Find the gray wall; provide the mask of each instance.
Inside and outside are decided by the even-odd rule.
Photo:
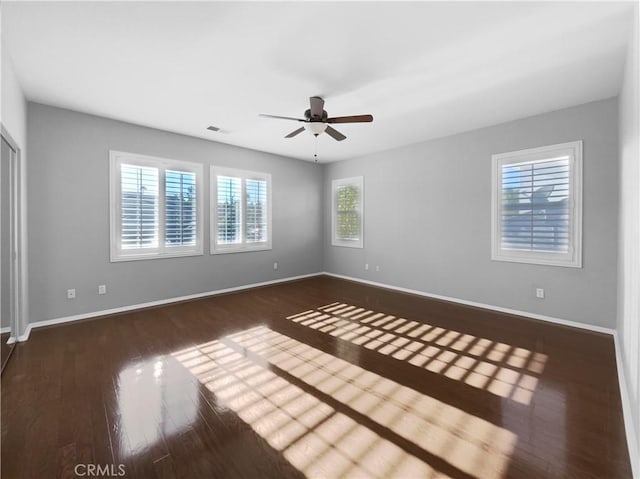
[[[322,169],[318,165],[147,128],[34,103],[28,103],[28,164],[30,316],[30,323],[114,308],[316,272],[322,270]],[[205,209],[204,236],[205,254],[201,256],[114,263],[109,262],[109,149],[197,162],[205,165]],[[273,250],[209,256],[209,169],[210,164],[271,173],[273,189]],[[76,288],[76,300],[66,300],[67,288]],[[102,297],[97,294],[98,284],[106,284],[108,293]],[[274,261],[280,262],[278,271],[273,270]]]
[[[589,324],[613,328],[616,322],[617,188],[617,104],[615,99],[609,99],[351,160],[327,165],[325,177],[325,226],[324,259],[325,271],[430,293]],[[491,261],[491,154],[564,142],[584,139],[583,269]],[[364,175],[365,215],[364,250],[331,246],[331,179]],[[545,288],[546,299],[535,299],[535,287]],[[364,271],[364,263],[369,263],[371,269]]]

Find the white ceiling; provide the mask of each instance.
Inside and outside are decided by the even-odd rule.
[[[3,1],[2,40],[13,61],[17,75],[29,100],[189,135],[312,161],[315,140],[308,132],[287,140],[283,136],[299,127],[299,123],[258,117],[258,113],[302,117],[310,95],[323,96],[330,116],[372,113],[374,123],[335,125],[349,138],[339,143],[323,133],[316,142],[320,161],[345,159],[617,95],[620,89],[632,3],[470,2],[194,2],[67,2],[24,3]],[[228,134],[206,131],[209,124],[228,130]]]

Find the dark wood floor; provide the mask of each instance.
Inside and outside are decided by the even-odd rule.
[[[9,339],[10,335],[9,333],[2,333],[0,336],[0,367],[4,369],[5,363],[9,358],[13,345],[6,344]]]
[[[631,478],[624,432],[612,337],[366,286],[327,277],[306,280],[33,331],[29,342],[18,345],[2,377],[2,479],[75,477],[94,471],[129,478],[160,478],[447,477],[456,479],[537,478]]]

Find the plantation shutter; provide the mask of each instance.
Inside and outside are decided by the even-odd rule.
[[[159,202],[158,187],[158,168],[122,164],[120,177],[121,189],[121,223],[120,228],[122,249],[156,248],[158,244],[158,206]]]
[[[238,244],[242,242],[241,225],[241,178],[225,176],[217,176],[217,242],[220,244]]]
[[[169,247],[176,246],[195,245],[197,236],[196,225],[197,212],[196,207],[196,177],[195,173],[182,171],[166,170],[165,175],[165,244]]]
[[[246,238],[247,242],[262,242],[267,240],[267,216],[268,212],[267,201],[267,184],[266,180],[247,179],[245,184],[246,186]]]
[[[570,210],[572,201],[570,183],[570,156],[551,159],[507,164],[501,166],[501,183],[502,187],[501,206],[501,249],[561,253],[570,253],[571,237]]]
[[[361,232],[360,205],[360,197],[361,199],[360,188],[355,184],[345,184],[337,187],[335,192],[337,209],[336,214],[336,235],[338,240],[357,241],[360,239]]]

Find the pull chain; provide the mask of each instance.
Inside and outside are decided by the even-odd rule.
[[[314,159],[316,163],[318,162],[317,147],[317,142],[318,134],[314,135]]]

